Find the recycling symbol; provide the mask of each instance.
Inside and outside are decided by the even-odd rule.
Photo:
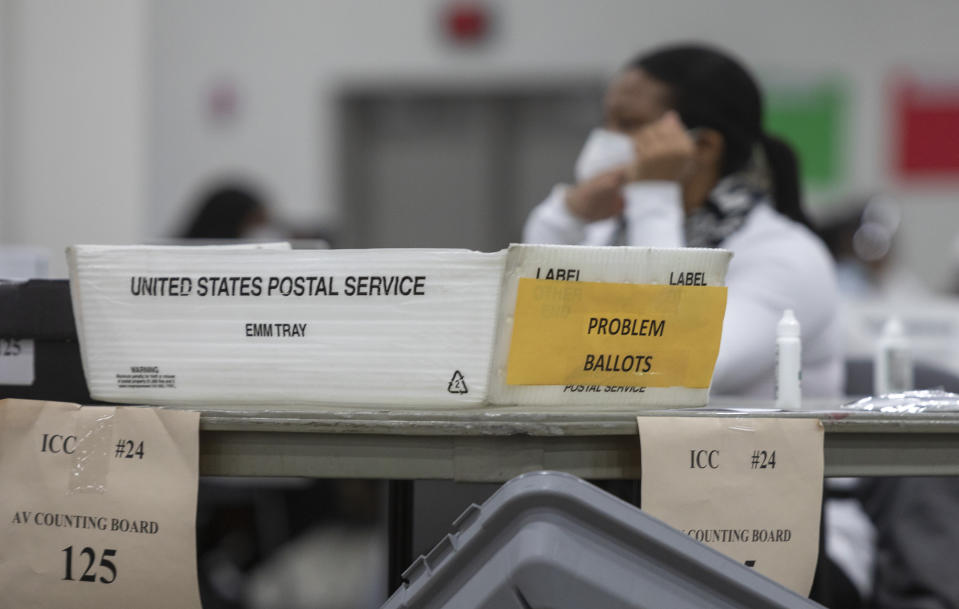
[[[448,384],[448,392],[455,394],[465,394],[469,392],[464,377],[460,371],[456,370]]]

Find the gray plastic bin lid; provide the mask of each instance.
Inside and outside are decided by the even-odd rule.
[[[481,506],[472,505],[452,523],[452,530],[429,553],[416,559],[403,575],[405,582],[384,605],[382,609],[626,609],[698,609],[721,608],[790,609],[822,607],[678,531],[632,506],[573,475],[555,472],[535,472],[518,476],[505,484]]]

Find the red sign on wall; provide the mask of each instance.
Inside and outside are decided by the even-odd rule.
[[[926,83],[910,78],[899,78],[893,86],[894,138],[894,165],[900,176],[907,178],[959,178],[959,77],[951,82]]]

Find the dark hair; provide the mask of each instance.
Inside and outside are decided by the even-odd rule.
[[[259,196],[246,186],[234,185],[225,185],[212,189],[199,200],[195,215],[181,236],[188,239],[234,239],[242,236],[242,231],[256,214],[265,213],[265,207]]]
[[[689,44],[666,47],[637,57],[627,67],[642,70],[671,88],[671,105],[688,128],[707,127],[720,131],[724,140],[724,152],[720,175],[726,176],[743,168],[749,161],[757,144],[762,146],[771,174],[774,204],[779,212],[798,222],[810,224],[802,209],[798,159],[788,144],[764,133],[762,124],[763,104],[761,92],[754,78],[740,63],[724,52],[702,45]]]

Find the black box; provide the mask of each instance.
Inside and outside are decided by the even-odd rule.
[[[28,344],[23,342],[33,340],[33,384],[0,384],[0,398],[22,398],[83,403],[92,403],[83,373],[68,280],[29,280],[22,282],[0,281],[0,369],[4,366],[3,358],[23,356]],[[12,382],[9,378],[0,382]]]

